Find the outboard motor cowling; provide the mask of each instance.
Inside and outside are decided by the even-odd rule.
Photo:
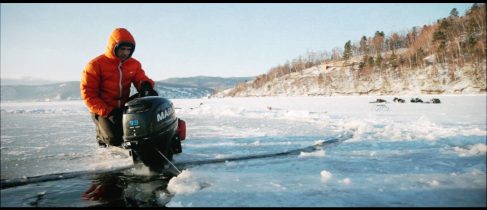
[[[123,125],[124,139],[129,141],[131,140],[144,138],[163,133],[173,133],[176,131],[177,123],[177,119],[175,116],[172,102],[165,98],[157,96],[147,96],[149,97],[137,98],[131,101],[126,104],[126,109],[123,116]]]
[[[172,160],[173,154],[182,152],[179,134],[181,129],[178,125],[180,125],[182,120],[178,119],[175,115],[173,104],[170,100],[159,96],[145,96],[147,97],[136,98],[126,103],[123,116],[123,130],[124,148],[129,149],[135,164],[141,161],[153,171],[159,172],[163,170],[168,160]],[[184,126],[184,136],[186,132]]]

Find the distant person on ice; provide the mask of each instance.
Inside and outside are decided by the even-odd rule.
[[[132,82],[139,92],[144,91],[152,91],[154,86],[154,81],[147,77],[139,61],[131,57],[135,49],[135,41],[129,30],[122,28],[116,28],[111,34],[108,41],[108,45],[105,53],[91,60],[87,65],[83,71],[80,84],[81,96],[91,113],[94,122],[96,126],[96,138],[100,146],[105,146],[109,145],[116,146],[120,146],[123,142],[122,136],[123,136],[122,118],[124,105],[128,100]]]

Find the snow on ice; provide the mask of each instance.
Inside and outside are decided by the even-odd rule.
[[[380,105],[368,102],[376,100],[377,96],[288,97],[173,99],[176,115],[187,122],[187,139],[183,141],[183,153],[175,156],[175,162],[197,159],[212,159],[282,152],[311,146],[350,131],[354,136],[336,145],[292,155],[192,166],[181,169],[182,173],[170,180],[166,191],[153,192],[159,204],[170,207],[184,206],[201,207],[251,207],[255,206],[270,207],[298,206],[302,207],[359,206],[486,206],[486,142],[487,132],[485,95],[426,95],[422,96],[410,95],[401,98],[418,97],[425,99],[440,98],[441,104],[392,103],[393,96],[380,96],[389,102]],[[96,147],[94,125],[87,110],[81,101],[67,101],[63,102],[1,103],[1,175],[3,179],[33,176],[60,172],[108,169],[131,165],[131,158],[117,151],[107,152]],[[148,174],[147,171],[133,171],[134,174]],[[157,189],[148,186],[148,191]]]

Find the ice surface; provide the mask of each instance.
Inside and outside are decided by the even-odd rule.
[[[221,99],[173,99],[177,117],[185,120],[187,125],[187,139],[183,141],[183,153],[174,157],[176,162],[200,159],[211,159],[281,152],[308,147],[345,132],[352,132],[354,137],[337,145],[293,155],[192,166],[181,168],[182,174],[170,180],[167,187],[168,192],[154,192],[161,206],[227,206],[231,207],[260,206],[266,207],[293,206],[311,207],[321,206],[486,206],[486,140],[487,134],[486,95],[455,96],[451,95],[429,96],[412,96],[401,96],[408,102],[401,104],[392,102],[393,96],[380,96],[390,102],[383,104],[368,103],[379,98],[374,96],[294,97],[225,98]],[[123,167],[131,164],[131,158],[120,151],[98,148],[95,142],[95,127],[85,106],[80,100],[63,102],[1,103],[1,179],[25,177],[71,171],[96,170]],[[442,104],[419,104],[409,103],[409,98],[418,97],[425,99],[439,98]],[[142,170],[133,174],[145,174]],[[9,196],[2,191],[2,197]]]

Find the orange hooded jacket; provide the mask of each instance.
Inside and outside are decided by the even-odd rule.
[[[81,96],[88,108],[90,112],[94,113],[105,118],[115,108],[124,106],[129,97],[131,82],[140,91],[141,81],[149,81],[152,87],[154,87],[154,81],[148,78],[141,66],[140,62],[130,56],[135,49],[135,41],[129,31],[123,28],[116,28],[110,36],[107,49],[105,53],[95,58],[88,63],[83,72],[80,84]],[[117,57],[115,52],[120,44],[128,44],[132,44],[132,52],[127,60],[123,61]]]

